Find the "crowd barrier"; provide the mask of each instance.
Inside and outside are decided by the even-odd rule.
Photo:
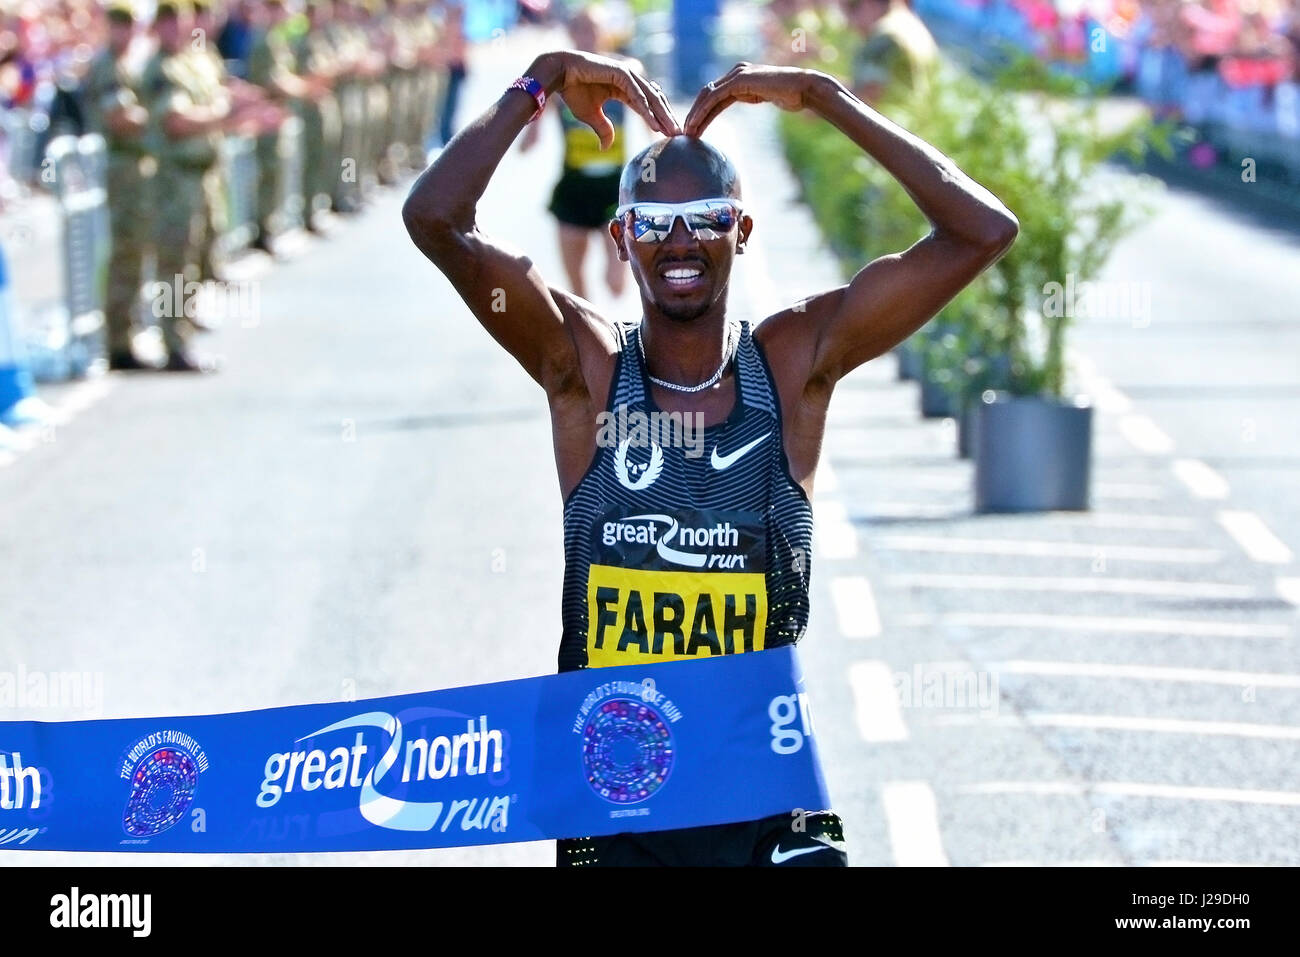
[[[107,192],[107,151],[104,139],[96,133],[83,136],[62,135],[51,140],[41,156],[36,152],[40,137],[29,112],[13,110],[0,114],[10,175],[28,188],[51,191],[57,200],[60,242],[58,250],[63,287],[58,314],[40,323],[40,327],[20,330],[37,380],[56,381],[84,376],[105,351],[104,309],[111,238]],[[244,248],[257,236],[257,195],[259,175],[254,138],[230,135],[223,140],[221,161],[226,197],[226,220],[216,245],[221,256],[229,258]],[[282,126],[277,147],[279,171],[276,211],[271,217],[281,231],[303,226],[303,169],[302,121],[290,116]],[[152,317],[144,310],[139,317],[150,322]]]
[[[62,227],[62,267],[65,314],[64,329],[54,331],[54,338],[46,345],[52,348],[56,370],[47,377],[70,378],[83,376],[104,351],[104,308],[110,240],[106,191],[107,153],[105,140],[96,133],[80,137],[62,135],[50,142],[45,157],[52,165]]]

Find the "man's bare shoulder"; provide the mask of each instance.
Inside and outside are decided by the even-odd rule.
[[[846,286],[842,286],[806,298],[761,320],[754,329],[753,336],[762,348],[777,378],[806,378],[810,374],[821,332],[842,300]]]
[[[620,324],[597,309],[591,302],[566,290],[551,286],[549,290],[563,317],[565,326],[573,342],[582,382],[593,399],[603,407],[616,359],[622,348],[624,333]]]

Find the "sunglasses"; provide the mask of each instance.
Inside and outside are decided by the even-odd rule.
[[[709,198],[680,203],[637,202],[620,206],[616,211],[616,219],[623,220],[629,212],[633,216],[631,228],[634,241],[645,243],[660,243],[667,239],[673,228],[676,219],[680,216],[687,230],[698,240],[717,240],[728,234],[738,221],[742,208],[740,201],[730,198]]]

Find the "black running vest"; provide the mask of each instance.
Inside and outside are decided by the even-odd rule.
[[[743,321],[735,365],[737,403],[726,421],[697,431],[679,414],[665,415],[655,407],[638,345],[639,323],[618,326],[621,347],[608,406],[601,417],[596,456],[564,507],[565,567],[559,671],[746,652],[795,643],[804,633],[808,619],[812,513],[806,494],[790,475],[783,444],[779,402],[767,361]]]

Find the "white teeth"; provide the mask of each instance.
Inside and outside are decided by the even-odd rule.
[[[703,271],[696,269],[686,269],[673,269],[667,270],[664,274],[664,278],[671,280],[691,280],[701,275]]]

